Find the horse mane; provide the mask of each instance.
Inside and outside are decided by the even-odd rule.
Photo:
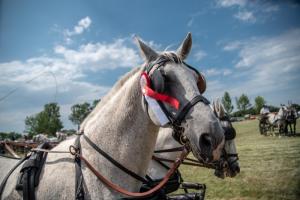
[[[125,83],[128,79],[129,79],[141,69],[140,67],[135,67],[137,68],[134,68],[130,71],[128,72],[124,75],[119,78],[119,79],[109,91],[99,102],[89,115],[87,116],[81,124],[80,126],[80,130],[81,132],[84,128],[86,123],[90,118],[94,116],[95,112],[100,109],[103,105],[105,105],[108,100],[111,99],[112,96],[115,95],[116,91],[118,91]]]
[[[84,120],[81,124],[80,127],[80,131],[83,131],[85,126],[85,125],[90,118],[94,116],[97,111],[104,105],[105,105],[108,100],[111,99],[112,96],[115,95],[116,91],[118,91],[125,83],[128,79],[129,79],[139,71],[145,69],[142,69],[139,67],[133,69],[121,77],[117,82],[111,89],[101,100],[96,106],[93,110]],[[182,60],[175,52],[171,51],[165,51],[158,55],[157,59],[153,62],[167,62],[182,63]],[[144,65],[146,67],[147,65],[148,64]]]
[[[99,104],[104,103],[109,99],[111,98],[111,96],[115,94],[115,91],[119,90],[124,84],[127,80],[131,78],[136,72],[140,70],[140,67],[136,67],[121,77],[120,78],[111,89],[101,100],[98,104],[97,103],[96,109]],[[166,51],[161,53],[156,60],[156,62],[159,61],[169,62],[182,63],[182,59],[174,52],[170,51]]]

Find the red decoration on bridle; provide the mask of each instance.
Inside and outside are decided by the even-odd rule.
[[[157,92],[152,89],[150,85],[150,80],[148,74],[145,72],[144,71],[141,75],[141,82],[144,81],[146,82],[141,84],[142,88],[142,91],[143,95],[146,95],[156,100],[164,102],[170,105],[176,109],[178,110],[180,105],[180,103],[176,98],[160,93]]]

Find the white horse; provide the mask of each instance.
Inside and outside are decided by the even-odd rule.
[[[178,148],[183,146],[172,137],[172,128],[161,128],[158,135],[157,141],[155,146],[155,150],[162,150],[173,149]],[[228,137],[234,131],[235,131],[229,119],[221,102],[218,99],[212,103],[212,108],[216,115],[219,119],[225,132]],[[226,167],[220,171],[216,171],[215,175],[221,178],[223,178],[227,176],[232,177],[236,176],[240,170],[239,163],[236,157],[228,156],[230,157],[224,158],[228,164],[222,167]],[[162,179],[165,175],[168,169],[164,165],[171,167],[172,163],[168,162],[162,162],[165,164],[163,165],[155,160],[152,160],[147,171],[147,175],[151,177],[152,179],[157,180]],[[235,146],[234,136],[226,140],[225,139],[224,153],[231,155],[237,155],[236,144]],[[155,153],[154,155],[157,157],[169,160],[174,160],[180,155],[180,151],[172,151],[174,152]],[[222,156],[226,156],[225,154]]]
[[[281,105],[280,109],[279,109],[278,113],[269,113],[261,118],[260,120],[260,124],[264,123],[267,125],[269,125],[269,130],[270,128],[273,132],[274,130],[274,128],[277,127],[279,132],[280,133],[284,133],[286,125],[286,118],[288,110],[286,106],[285,105]],[[262,126],[261,124],[260,126]]]
[[[192,46],[191,34],[188,35],[176,52],[169,52],[157,53],[137,38],[137,43],[145,60],[143,67],[134,69],[123,77],[101,101],[81,125],[81,131],[95,144],[128,169],[143,177],[146,173],[153,152],[161,122],[160,116],[155,115],[156,109],[152,105],[145,106],[145,98],[151,105],[151,99],[144,90],[147,86],[154,89],[157,84],[164,84],[164,89],[160,92],[179,102],[179,110],[162,100],[159,105],[163,107],[168,118],[173,113],[177,113],[199,94],[197,83],[199,77],[194,71],[189,69],[183,61],[188,55]],[[216,161],[220,156],[224,141],[224,135],[221,125],[208,105],[204,101],[199,101],[185,113],[181,126],[185,129],[183,133],[187,138],[198,158],[201,154]],[[40,182],[34,193],[37,199],[75,199],[75,180],[74,157],[69,154],[58,154],[54,153],[48,155],[47,160],[40,177]],[[118,168],[95,151],[82,136],[80,140],[82,153],[95,169],[112,182],[129,191],[138,193],[141,183]],[[82,167],[84,194],[84,199],[117,199],[123,196],[109,188],[94,175],[88,167],[87,163],[82,162]],[[1,199],[22,199],[22,193],[15,190],[17,178],[20,167],[9,177]],[[58,144],[53,150],[58,151],[66,151],[74,142],[74,138]],[[208,137],[211,142],[211,152],[202,152],[201,146]],[[141,74],[146,71],[151,80],[150,84],[141,84]],[[8,165],[4,170],[1,163],[0,168],[0,182],[9,170]],[[157,64],[163,60],[159,69]],[[0,163],[7,162],[1,158]],[[163,126],[168,126],[173,123],[168,123]],[[149,71],[150,66],[154,68]]]

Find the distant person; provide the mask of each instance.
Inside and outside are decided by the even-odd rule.
[[[260,115],[265,116],[269,114],[270,112],[269,108],[265,105],[264,104],[260,111]]]
[[[260,111],[261,119],[261,121],[267,121],[268,117],[268,115],[270,112],[269,108],[265,105],[264,104]]]

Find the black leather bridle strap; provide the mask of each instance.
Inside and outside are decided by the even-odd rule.
[[[125,167],[121,164],[115,160],[109,155],[101,149],[88,138],[87,136],[83,135],[83,137],[91,147],[99,153],[113,164],[120,169],[137,180],[141,181],[143,183],[148,184],[149,182],[149,181],[130,170]]]
[[[186,116],[192,107],[198,103],[198,102],[202,102],[207,105],[210,103],[205,97],[201,95],[198,95],[196,96],[190,101],[186,104],[185,105],[175,117],[174,123],[177,125],[180,125],[183,120]]]
[[[168,149],[155,150],[154,153],[165,153],[174,152],[183,151],[184,147],[185,146],[181,146],[181,147],[172,148]]]

